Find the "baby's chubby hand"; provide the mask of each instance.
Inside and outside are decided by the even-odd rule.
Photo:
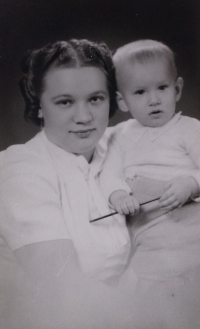
[[[167,211],[170,211],[178,207],[180,207],[191,198],[198,196],[199,190],[199,186],[195,178],[191,176],[187,176],[189,177],[179,177],[171,180],[165,183],[165,191],[164,195],[159,199],[159,201],[164,209],[165,207]]]
[[[135,215],[139,213],[140,207],[138,200],[132,195],[130,195],[124,190],[118,190],[114,192],[113,192],[110,197],[109,200],[112,205],[116,210],[119,213],[123,215]]]

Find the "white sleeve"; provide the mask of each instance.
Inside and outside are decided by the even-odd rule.
[[[123,160],[124,154],[121,146],[120,145],[119,141],[113,136],[109,143],[106,157],[105,161],[103,165],[103,169],[100,175],[100,187],[106,199],[109,201],[109,198],[112,193],[117,190],[123,190],[127,191],[128,194],[132,191],[128,185],[125,181],[124,172],[124,165]]]
[[[55,176],[53,180],[53,172],[50,174],[47,169],[45,174],[45,167],[37,170],[32,166],[31,162],[26,163],[16,164],[17,170],[9,170],[9,166],[6,166],[5,170],[2,170],[0,181],[0,207],[1,211],[0,216],[0,226],[2,235],[12,250],[15,250],[23,246],[39,242],[63,239],[69,239],[67,229],[64,223],[60,200],[59,194],[55,182]]]
[[[197,181],[199,185],[199,192],[200,190],[200,123],[197,119],[190,118],[190,121],[191,125],[187,125],[186,134],[185,132],[184,139],[185,147],[188,154],[196,165],[197,169],[189,172],[189,175],[194,177]],[[200,201],[199,197],[196,201]]]

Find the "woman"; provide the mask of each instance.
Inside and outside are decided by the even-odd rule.
[[[3,161],[0,180],[1,236],[1,300],[2,306],[1,325],[3,329],[43,328],[47,329],[96,328],[129,328],[130,317],[126,314],[129,301],[126,297],[130,287],[125,288],[119,284],[118,280],[127,267],[130,255],[130,243],[129,236],[123,217],[117,216],[90,224],[90,220],[107,214],[110,210],[98,187],[98,178],[102,168],[111,135],[109,131],[104,135],[110,117],[114,114],[116,107],[115,99],[116,85],[111,55],[105,44],[98,44],[84,40],[72,40],[54,43],[30,53],[22,62],[23,77],[19,84],[26,103],[25,117],[39,125],[44,125],[44,129],[31,140],[23,145],[12,146],[5,151]],[[134,281],[134,273],[131,282],[131,288]]]
[[[129,236],[123,217],[119,216],[109,217],[99,221],[90,222],[90,220],[108,214],[110,210],[99,189],[99,177],[107,153],[112,144],[113,127],[106,130],[109,118],[116,109],[115,98],[116,84],[110,52],[104,44],[98,44],[83,40],[72,40],[68,42],[59,42],[32,52],[24,61],[22,66],[24,75],[20,83],[21,90],[26,102],[25,116],[37,124],[44,125],[44,130],[24,145],[13,146],[4,151],[0,182],[0,260],[0,300],[1,304],[0,327],[6,329],[169,329],[199,329],[198,317],[199,311],[198,289],[199,275],[193,276],[194,282],[170,280],[167,282],[137,279],[134,273],[134,257],[131,252]],[[129,264],[131,257],[133,261]]]

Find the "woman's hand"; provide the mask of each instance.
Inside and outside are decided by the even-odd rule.
[[[110,202],[117,212],[123,215],[135,215],[139,213],[140,207],[139,203],[137,199],[131,195],[130,195],[124,190],[118,190],[114,192],[113,192],[110,197]]]
[[[191,198],[194,198],[198,196],[199,192],[199,186],[195,178],[191,176],[187,177],[179,177],[171,180],[165,184],[165,192],[163,196],[159,199],[159,203],[160,202],[162,207],[168,209],[166,210],[170,211],[178,207],[180,207]]]

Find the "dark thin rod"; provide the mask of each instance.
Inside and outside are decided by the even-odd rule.
[[[104,216],[99,217],[95,219],[90,220],[90,222],[94,222],[105,218],[111,216],[112,216],[118,213],[117,211],[112,213],[111,213]],[[140,206],[150,203],[159,199],[161,198],[159,197],[154,199],[140,204]]]

